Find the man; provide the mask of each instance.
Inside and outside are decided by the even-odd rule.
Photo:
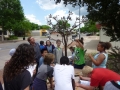
[[[106,82],[111,81],[115,81],[120,80],[120,75],[108,69],[104,68],[97,68],[93,69],[92,67],[88,66],[84,66],[84,68],[82,70],[83,75],[87,77],[90,77],[90,86],[79,84],[81,83],[76,83],[76,86],[78,86],[87,90],[94,90],[94,88],[98,87],[102,88],[100,89],[103,90],[103,88],[106,83]]]
[[[67,64],[69,64],[69,60],[68,57],[64,56],[62,58],[61,56],[60,63],[62,65],[56,64],[54,68],[54,72],[53,76],[54,74],[55,86],[55,90],[75,90],[75,86],[74,75],[74,70],[73,66],[69,65]]]
[[[36,72],[37,71],[39,64],[39,60],[41,56],[41,51],[38,43],[36,43],[34,38],[32,37],[28,37],[28,41],[30,44],[31,45],[34,47],[35,55],[35,59],[37,64],[36,68]]]

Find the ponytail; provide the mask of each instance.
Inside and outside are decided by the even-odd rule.
[[[103,48],[104,46],[105,51],[107,48],[107,50],[111,48],[111,46],[112,46],[110,42],[98,42],[100,43]]]

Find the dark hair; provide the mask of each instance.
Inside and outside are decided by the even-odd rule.
[[[44,41],[40,41],[40,45],[44,45]]]
[[[31,45],[27,44],[23,43],[25,44],[21,44],[17,47],[16,51],[11,58],[9,62],[5,65],[3,74],[4,78],[8,81],[9,80],[11,80],[18,75],[28,68],[29,65],[34,63],[34,53],[35,55],[34,49]]]
[[[47,45],[47,41],[49,41],[50,42],[50,46],[51,44],[52,46],[51,41],[49,40],[46,41],[46,47]]]
[[[75,49],[75,47],[71,47],[68,49],[71,49],[73,52]]]
[[[82,43],[84,46],[84,44],[83,40],[79,39],[80,43]]]
[[[45,53],[43,52],[46,51],[48,52],[49,51],[45,48],[41,50],[41,54]]]
[[[112,46],[110,42],[99,42],[100,45],[101,43],[102,48],[103,46],[105,51],[107,48],[107,51],[110,47],[111,49],[111,45]]]
[[[60,42],[62,41],[58,39],[57,38],[56,43]]]
[[[30,40],[32,36],[28,37],[27,41],[30,42]]]
[[[69,60],[68,57],[64,56],[60,58],[60,63],[61,65],[64,64],[68,65],[69,64]]]
[[[50,53],[49,52],[46,56],[45,54],[44,63],[45,64],[50,65],[54,59],[55,58],[54,54]]]

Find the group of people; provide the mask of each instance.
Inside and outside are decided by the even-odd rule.
[[[80,40],[78,39],[73,41],[67,46],[70,50],[72,53],[72,57],[69,58],[65,56],[64,57],[63,50],[60,46],[61,45],[61,41],[60,40],[56,40],[56,47],[48,40],[46,41],[46,45],[44,45],[44,41],[40,41],[40,45],[36,43],[34,38],[32,37],[28,37],[28,40],[29,44],[24,43],[19,45],[16,49],[12,51],[10,60],[5,64],[3,75],[4,85],[5,90],[47,90],[47,81],[49,81],[51,90],[75,90],[75,86],[83,88],[86,90],[94,90],[94,88],[99,87],[105,90],[119,90],[120,88],[120,75],[110,70],[106,69],[106,64],[108,59],[108,55],[105,50],[110,48],[111,44],[108,42],[99,42],[97,48],[97,50],[100,52],[95,55],[96,56],[89,55],[90,59],[92,63],[92,67],[88,66],[85,65],[85,60],[84,56],[85,56],[84,44],[82,39]],[[82,73],[84,75],[79,77],[81,78],[79,79],[87,81],[91,84],[87,85],[83,84],[80,81],[75,83],[74,70],[75,69],[73,68],[82,69]]]

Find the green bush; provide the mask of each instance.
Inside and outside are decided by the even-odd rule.
[[[120,47],[116,47],[112,48],[112,50],[113,51],[109,52],[109,58],[107,64],[107,68],[108,68],[118,73],[120,73]]]
[[[18,39],[18,37],[13,35],[12,35],[10,36],[9,36],[8,40],[13,40]]]

